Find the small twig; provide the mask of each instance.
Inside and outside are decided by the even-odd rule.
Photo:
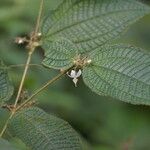
[[[14,107],[15,108],[16,108],[18,101],[20,97],[20,96],[23,86],[27,73],[27,72],[29,68],[30,60],[31,62],[32,53],[29,52],[27,61],[25,67],[24,71],[21,82],[19,88],[15,102]]]
[[[31,60],[32,53],[29,53],[28,57],[24,71],[21,82],[19,88],[17,95],[17,97],[15,101],[14,108],[11,112],[11,113],[4,126],[0,134],[0,136],[1,138],[7,128],[9,122],[15,113],[16,111],[16,107],[21,93],[25,79],[29,66],[29,64]]]
[[[5,124],[0,134],[0,137],[2,137],[7,128],[9,122],[12,117],[13,117],[14,113],[11,113],[11,114],[5,123]]]
[[[35,37],[37,35],[39,31],[41,18],[42,16],[42,12],[44,4],[44,0],[41,0],[41,2],[38,16],[35,29],[34,34]]]
[[[35,49],[38,45],[36,42],[38,42],[35,40],[37,40],[36,38],[39,31],[40,22],[42,14],[43,7],[44,1],[45,0],[41,0],[41,2],[38,16],[36,25],[35,30],[33,36],[31,36],[29,43],[27,47],[29,48],[29,51],[27,60],[24,71],[21,81],[17,95],[14,106],[14,108],[11,113],[4,126],[0,134],[0,137],[2,137],[7,128],[8,124],[10,120],[13,116],[15,114],[18,101],[23,87],[24,83],[27,73],[28,69],[29,69],[29,65],[31,60],[32,55]]]
[[[35,92],[35,93],[30,96],[26,101],[16,108],[16,111],[20,110],[22,108],[29,102],[37,95],[43,91],[45,89],[51,84],[58,80],[59,79],[64,75],[71,69],[72,69],[72,67],[62,72],[52,79],[50,80],[40,88],[36,91]]]

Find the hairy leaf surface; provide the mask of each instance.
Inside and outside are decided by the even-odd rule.
[[[0,150],[19,150],[12,146],[14,145],[11,144],[7,141],[1,138],[0,139]]]
[[[47,43],[46,46],[45,59],[43,61],[43,65],[50,68],[59,69],[67,69],[73,65],[73,60],[77,54],[77,50],[73,43],[70,41],[66,39],[62,38],[61,38],[51,43]]]
[[[100,46],[113,39],[117,37],[130,25],[142,17],[146,14],[150,12],[150,8],[138,1],[134,0],[64,0],[64,2],[59,6],[57,10],[44,21],[42,29],[42,33],[44,37],[43,40],[53,39],[51,37],[64,37],[69,39],[75,43],[81,53],[82,52],[91,51]]]
[[[5,67],[5,66],[0,59],[0,104],[4,103],[5,101],[9,100],[13,93],[13,88],[11,84],[10,83],[7,70]]]
[[[32,150],[77,150],[81,150],[81,144],[80,139],[77,134],[68,123],[54,116],[50,115],[46,113],[42,110],[36,107],[32,108],[25,109],[14,116],[14,117],[10,123],[10,130],[14,135],[18,137],[28,146],[32,148]]]
[[[109,46],[101,47],[101,49],[97,49],[96,52],[91,55],[92,63],[91,65],[84,68],[83,73],[83,77],[85,84],[98,94],[101,94],[113,97],[117,99],[135,104],[145,104],[150,105],[150,54],[139,49],[131,46],[119,45],[112,45],[114,46]]]

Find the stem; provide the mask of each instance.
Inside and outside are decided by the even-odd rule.
[[[43,91],[45,89],[51,84],[58,80],[59,79],[69,71],[70,69],[65,70],[67,71],[62,72],[52,79],[50,80],[40,88],[36,91],[35,92],[35,93],[30,96],[26,101],[19,106],[17,107],[16,111],[17,111],[22,108],[29,102],[37,95]]]
[[[41,0],[41,2],[38,16],[35,29],[34,35],[37,36],[35,35],[39,32],[40,22],[42,16],[42,12],[44,4],[44,0]]]
[[[0,134],[0,137],[2,137],[7,128],[9,122],[11,118],[12,118],[16,111],[16,107],[19,99],[20,97],[20,96],[23,86],[26,76],[29,66],[31,59],[32,53],[29,52],[27,60],[24,71],[21,81],[17,95],[14,106],[14,109],[11,113],[4,126]]]
[[[34,45],[32,49],[32,44],[31,47],[29,50],[28,56],[24,71],[21,81],[17,95],[14,106],[14,108],[11,113],[4,126],[0,134],[0,137],[2,137],[7,128],[8,124],[10,120],[13,116],[15,114],[18,101],[20,97],[20,96],[24,83],[27,73],[27,72],[29,68],[29,63],[30,65],[32,55],[35,49]],[[31,41],[31,45],[33,41],[34,44],[34,40],[37,35],[37,34],[39,30],[41,17],[42,16],[42,12],[43,8],[44,0],[41,0],[41,2],[38,16],[36,25],[34,35],[32,39],[31,37],[29,44]]]
[[[5,124],[0,134],[0,137],[2,137],[2,136],[6,130],[9,122],[13,116],[14,114],[15,113],[11,113],[11,114],[5,123]]]
[[[9,122],[15,113],[16,112],[16,108],[18,101],[20,97],[20,96],[23,86],[26,76],[29,66],[31,59],[32,53],[29,53],[28,56],[24,71],[21,81],[17,95],[17,97],[15,101],[14,108],[14,109],[11,113],[4,126],[0,134],[0,137],[2,137],[7,128]]]
[[[27,60],[24,71],[21,82],[19,88],[16,100],[14,106],[14,108],[16,108],[18,101],[20,97],[20,96],[24,83],[27,73],[28,69],[29,69],[29,65],[31,61],[32,53],[29,52]]]

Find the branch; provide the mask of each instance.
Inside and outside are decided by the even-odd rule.
[[[41,0],[41,2],[38,16],[36,25],[35,30],[33,35],[34,36],[30,38],[29,45],[28,44],[29,49],[27,61],[25,67],[21,81],[17,95],[14,106],[14,108],[11,113],[4,126],[0,134],[0,137],[2,137],[7,128],[8,124],[10,120],[13,116],[15,114],[18,101],[20,97],[21,92],[24,84],[25,80],[29,67],[29,65],[31,61],[32,55],[36,47],[35,45],[37,34],[39,31],[40,22],[42,14],[43,7],[44,1],[45,0]]]
[[[16,111],[20,110],[22,108],[28,103],[36,96],[44,90],[50,85],[59,79],[64,75],[70,70],[72,69],[72,67],[62,72],[52,79],[50,80],[40,88],[36,91],[35,92],[35,93],[30,96],[26,101],[16,108]]]
[[[41,18],[44,4],[44,0],[41,0],[41,2],[38,16],[35,29],[34,34],[35,37],[39,31],[40,23]]]

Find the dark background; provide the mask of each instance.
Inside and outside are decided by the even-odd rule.
[[[50,87],[37,97],[39,105],[41,108],[66,120],[83,136],[88,147],[91,146],[90,150],[92,149],[97,150],[150,150],[150,107],[146,106],[139,106],[123,103],[123,102],[106,97],[101,97],[92,92],[83,84],[82,79],[80,79],[79,86],[75,88],[70,78],[65,77]],[[33,30],[38,12],[40,0],[0,0],[0,57],[4,60],[7,65],[18,64],[24,64],[27,57],[27,50],[22,46],[17,46],[14,42],[15,37],[27,35]],[[150,52],[150,15],[147,15],[130,28],[126,34],[120,39],[115,41],[118,42],[129,43],[133,45],[141,47]],[[29,90],[29,94],[55,75],[57,72],[39,67],[32,67],[29,72],[24,88]],[[18,85],[22,75],[23,67],[10,69],[9,71],[11,79],[17,90]],[[61,1],[62,0],[45,0],[45,4],[44,15],[50,10],[54,10]],[[33,57],[32,63],[40,64],[43,57],[43,51],[39,48],[36,52]],[[19,140],[13,137],[10,141],[22,150],[26,150],[24,144]],[[4,110],[0,109],[1,113],[0,114],[0,129],[6,117]],[[145,0],[146,3],[150,5],[150,1]],[[7,137],[10,136],[9,132]]]

